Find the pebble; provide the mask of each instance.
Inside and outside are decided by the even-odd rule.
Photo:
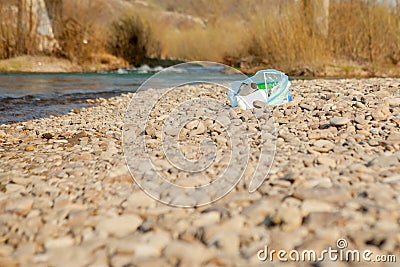
[[[177,136],[178,135],[180,131],[179,129],[169,125],[167,125],[164,129],[165,134],[173,136]]]
[[[267,106],[265,102],[257,100],[253,102],[253,106],[256,108],[261,109],[265,108]]]
[[[65,267],[72,266],[86,266],[90,264],[93,260],[93,256],[90,255],[89,252],[78,247],[70,247],[66,249],[64,248],[51,249],[47,254],[48,258],[44,260],[50,266]]]
[[[317,157],[317,163],[319,164],[326,165],[331,167],[335,167],[336,165],[336,163],[335,158],[327,156],[326,156],[320,155],[322,156]]]
[[[375,108],[374,108],[371,114],[373,118],[377,121],[381,121],[386,120],[388,116],[390,113],[389,109],[385,105],[381,105]]]
[[[308,138],[311,140],[316,139],[314,140],[325,139],[329,137],[333,135],[332,134],[330,130],[328,129],[324,130],[316,130],[308,132]]]
[[[394,142],[392,143],[400,144],[400,133],[393,132],[395,133],[391,133],[387,138],[387,141]]]
[[[391,176],[383,179],[383,182],[386,183],[400,183],[400,175],[393,175],[395,176]]]
[[[264,200],[260,200],[254,203],[253,203],[244,209],[242,213],[248,218],[248,220],[252,222],[257,225],[261,223],[266,217],[271,216],[275,213],[275,209],[274,204],[269,201]]]
[[[25,147],[25,151],[30,152],[34,151],[35,149],[35,147],[30,145],[29,145]]]
[[[372,139],[368,140],[368,144],[371,146],[379,146],[381,141],[383,141],[375,138]]]
[[[11,255],[13,253],[14,249],[12,246],[7,245],[3,244],[5,245],[0,245],[0,257],[3,256],[3,257],[7,257]]]
[[[343,188],[339,187],[333,187],[329,188],[317,188],[298,189],[298,190],[294,192],[294,196],[298,198],[303,200],[308,199],[318,199],[322,201],[331,202],[341,203],[345,202],[351,198],[351,193]]]
[[[203,134],[206,130],[206,128],[203,122],[201,121],[199,121],[196,127],[191,131],[191,135],[199,135]]]
[[[240,248],[240,237],[238,233],[233,231],[220,231],[222,232],[218,232],[210,241],[210,244],[216,244],[217,247],[222,250],[227,252],[228,253],[233,254],[239,250]]]
[[[276,222],[282,222],[283,224],[283,229],[287,231],[291,231],[297,228],[301,225],[302,221],[302,216],[299,208],[297,207],[286,207],[288,208],[283,208],[279,210],[277,215],[275,219]]]
[[[351,121],[348,118],[344,117],[332,117],[329,121],[331,125],[336,126],[342,126],[347,124]]]
[[[383,100],[391,107],[400,106],[400,97],[390,97]]]
[[[23,216],[30,212],[32,208],[34,201],[32,198],[22,198],[22,199],[15,201],[17,202],[12,202],[7,208],[7,210],[14,212],[22,216]]]
[[[354,120],[355,122],[361,125],[363,125],[367,123],[363,115],[358,115]]]
[[[331,204],[324,202],[321,201],[317,199],[307,199],[302,202],[301,210],[302,214],[304,217],[309,215],[310,213],[321,212],[332,212],[336,211],[335,207]]]
[[[135,232],[138,227],[139,227],[143,220],[139,216],[135,215],[123,215],[113,218],[104,218],[100,220],[96,227],[96,230],[103,234],[119,237],[121,237],[129,234]]]
[[[209,252],[200,244],[194,242],[190,243],[181,241],[174,241],[169,243],[164,250],[163,254],[169,259],[171,265],[176,261],[180,263],[182,266],[198,266],[205,262],[206,262],[212,258],[213,254]]]
[[[301,103],[300,106],[301,108],[309,111],[313,111],[315,108],[315,107],[309,104],[303,103]]]
[[[43,140],[44,139],[48,139],[48,140],[53,138],[54,137],[52,133],[45,133],[43,134],[42,135]]]
[[[44,245],[47,250],[49,250],[57,248],[64,248],[68,249],[68,247],[71,247],[74,243],[74,242],[73,238],[69,237],[63,237],[55,239],[50,239],[46,241]]]
[[[4,187],[6,188],[6,192],[9,193],[21,191],[24,191],[25,189],[25,185],[15,184],[8,184]]]
[[[192,129],[196,128],[199,123],[199,121],[197,120],[193,120],[191,121],[188,123],[187,123],[185,127],[189,130],[194,130]]]
[[[217,224],[220,220],[221,214],[217,212],[209,212],[199,215],[201,216],[193,221],[193,225],[197,227],[203,227],[212,224]]]
[[[314,147],[315,150],[319,152],[327,152],[331,150],[335,147],[335,144],[332,142],[328,140],[327,140],[322,139],[318,140],[313,143]]]
[[[64,143],[64,144],[68,143],[68,140],[53,140],[53,143]]]
[[[137,192],[132,192],[126,201],[121,205],[125,208],[134,210],[138,208],[148,208],[154,206],[157,202],[152,198],[147,195],[142,191],[135,191]]]
[[[399,160],[397,156],[395,155],[383,155],[375,158],[369,162],[368,161],[368,166],[377,166],[382,168],[386,168],[391,166],[395,166],[399,164]]]
[[[272,108],[273,119],[263,115],[260,108],[254,113],[236,108],[228,109],[225,88],[184,85],[181,92],[164,95],[162,105],[154,107],[146,128],[146,148],[152,157],[151,163],[138,164],[138,169],[161,196],[170,201],[179,200],[193,205],[187,208],[175,208],[156,201],[141,190],[135,183],[126,165],[123,151],[126,138],[123,116],[133,93],[107,99],[93,100],[94,106],[57,117],[44,118],[26,123],[0,125],[0,206],[4,212],[0,216],[0,266],[124,266],[128,265],[149,266],[259,266],[256,253],[266,245],[273,249],[322,248],[335,244],[337,238],[344,237],[351,242],[351,249],[370,249],[396,255],[400,229],[398,224],[400,211],[399,185],[400,147],[398,78],[371,79],[321,80],[292,80],[293,103]],[[194,190],[186,196],[180,196],[160,185],[155,175],[166,174],[166,180],[184,185],[203,185],[212,181],[222,168],[232,162],[231,154],[232,136],[246,136],[250,150],[248,164],[255,164],[245,170],[246,179],[257,167],[260,128],[271,141],[277,138],[276,145],[269,141],[267,148],[276,153],[267,179],[255,193],[249,194],[248,181],[240,181],[228,195],[208,205],[192,207],[198,203],[210,201],[215,197]],[[204,96],[219,99],[223,106],[196,104],[190,106],[197,115],[185,125],[173,120],[164,129],[168,134],[182,142],[178,149],[195,159],[202,141],[209,138],[215,146],[218,166],[203,173],[187,175],[170,164],[162,148],[161,132],[170,113],[178,103]],[[155,95],[156,90],[139,92],[144,99]],[[229,177],[240,172],[240,167],[228,172]],[[131,142],[142,142],[142,132]],[[181,115],[192,112],[184,109],[177,111]],[[131,125],[141,128],[136,122],[133,115]],[[153,164],[161,169],[159,172],[151,170]],[[254,115],[261,116],[260,123],[256,122]],[[258,171],[269,169],[263,164]],[[41,138],[46,133],[53,138]],[[240,140],[238,147],[246,142]]]
[[[359,108],[365,109],[366,107],[363,103],[359,102],[356,102],[355,105],[358,109]]]

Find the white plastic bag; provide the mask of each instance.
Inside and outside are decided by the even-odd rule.
[[[269,105],[278,106],[286,103],[292,101],[292,97],[289,90],[291,85],[287,75],[277,70],[267,69],[269,70],[260,70],[253,76],[243,81],[236,81],[231,84],[228,93],[228,98],[232,107],[238,106],[242,109],[250,109],[254,108],[253,103],[256,101],[261,101],[266,103]]]

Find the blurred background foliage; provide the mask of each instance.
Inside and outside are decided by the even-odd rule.
[[[400,59],[400,0],[251,0],[247,1],[233,0],[55,0],[0,0],[0,60],[21,55],[48,55],[66,58],[79,64],[97,60],[106,60],[110,56],[122,58],[131,65],[140,65],[148,59],[208,60],[222,62],[243,69],[257,69],[265,66],[279,68],[286,71],[297,70],[304,72],[321,69],[335,62],[345,62],[341,65],[356,64],[367,66],[379,66],[398,67]],[[38,37],[41,15],[35,15],[34,2],[44,1],[53,36]],[[35,25],[35,18],[39,21]]]

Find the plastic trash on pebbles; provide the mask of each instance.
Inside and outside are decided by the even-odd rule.
[[[267,69],[269,70],[259,70],[254,76],[242,81],[236,81],[232,83],[228,91],[228,98],[232,107],[236,107],[238,106],[243,110],[255,108],[254,104],[260,101],[269,105],[278,106],[292,101],[292,97],[289,90],[291,85],[287,75],[277,70]]]

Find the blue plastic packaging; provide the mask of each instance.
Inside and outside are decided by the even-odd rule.
[[[287,75],[282,72],[271,69],[266,70],[259,70],[254,76],[242,81],[236,81],[232,83],[228,91],[228,99],[232,107],[236,107],[238,106],[243,109],[250,109],[254,108],[253,103],[256,101],[262,101],[269,105],[278,106],[292,101],[292,97],[289,90],[291,85]]]

